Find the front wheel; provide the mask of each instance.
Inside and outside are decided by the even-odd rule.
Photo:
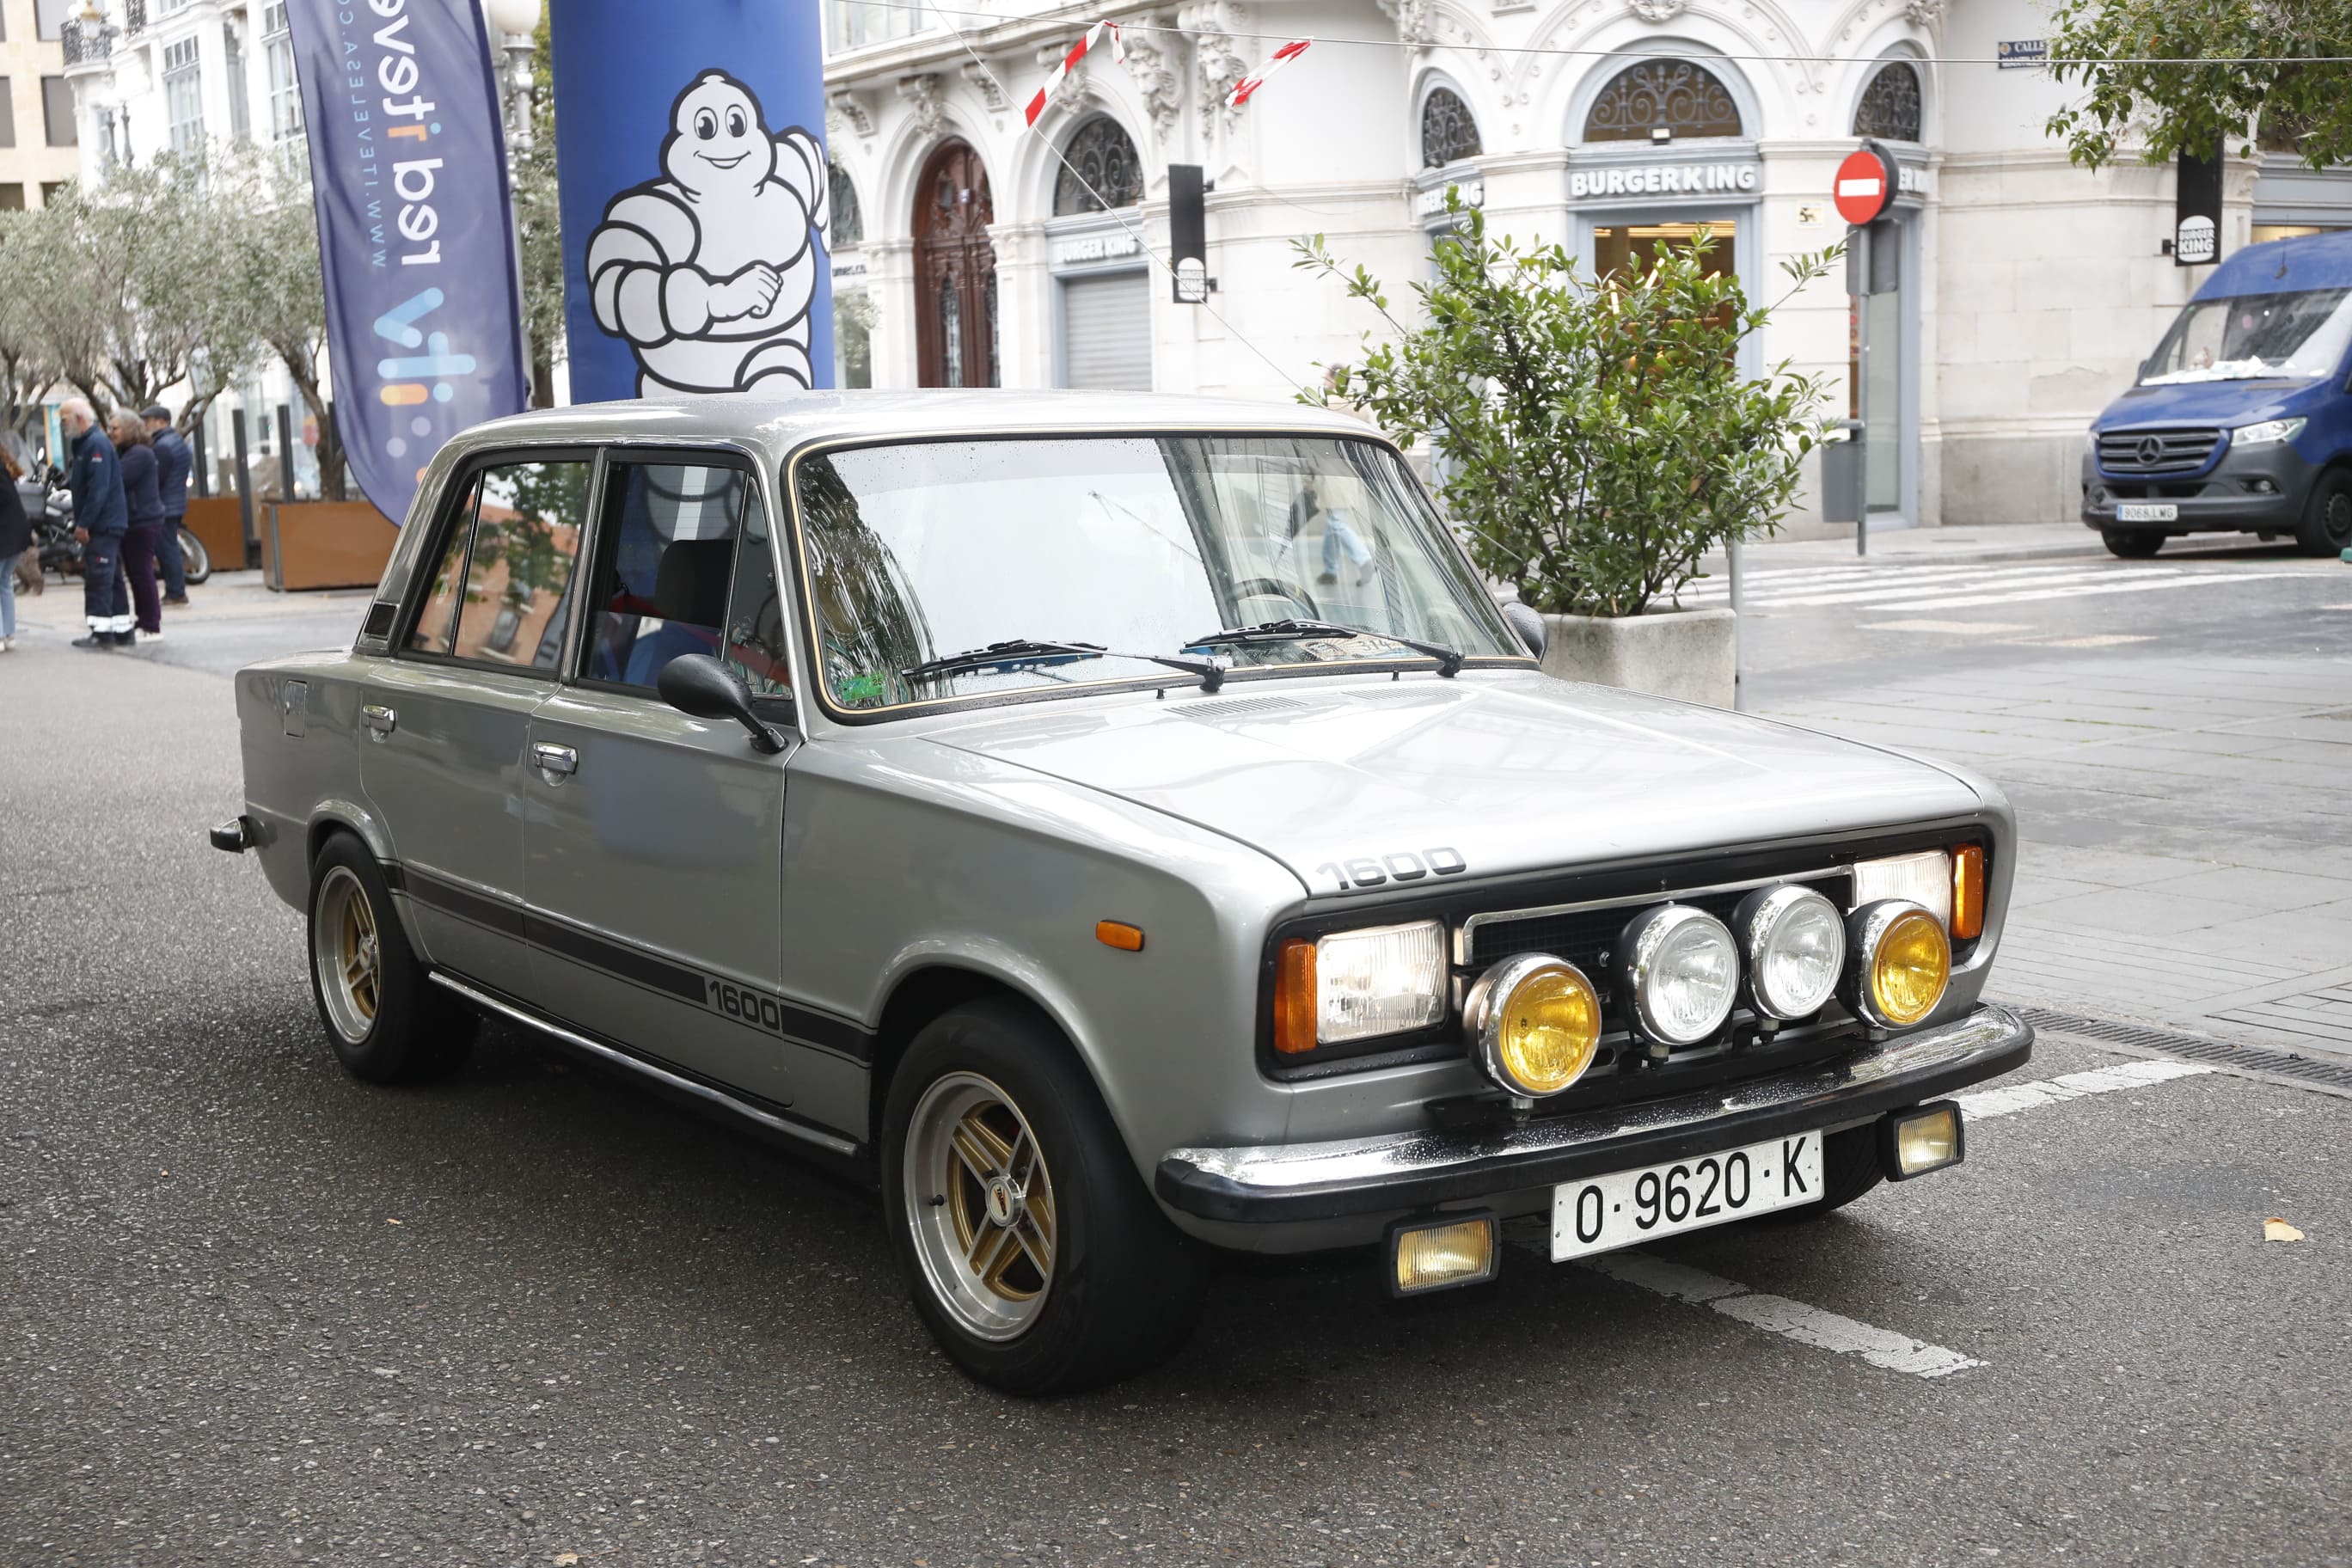
[[[335,832],[323,843],[312,867],[309,908],[311,980],[315,1004],[339,1060],[355,1077],[380,1083],[413,1081],[441,1076],[462,1065],[471,1048],[479,1016],[457,997],[430,983],[425,966],[410,948],[379,867],[364,845],[349,832]]]
[[[2112,554],[2124,559],[2146,559],[2154,557],[2163,546],[2167,535],[2154,531],[2125,529],[2106,529],[2102,531],[2103,542]]]
[[[2340,468],[2322,474],[2307,504],[2305,516],[2295,534],[2299,552],[2306,557],[2334,558],[2352,544],[2352,470]]]
[[[208,581],[212,569],[207,548],[193,531],[182,526],[176,531],[182,556],[184,582],[190,584],[201,584]]]
[[[1206,1276],[1200,1247],[1174,1229],[1150,1198],[1086,1073],[1058,1033],[1027,1004],[995,998],[945,1013],[917,1036],[891,1082],[884,1121],[882,1182],[887,1223],[919,1313],[945,1352],[976,1380],[1016,1395],[1066,1393],[1119,1379],[1164,1359],[1192,1331]]]

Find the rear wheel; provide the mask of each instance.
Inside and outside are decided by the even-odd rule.
[[[207,548],[193,531],[184,527],[176,531],[182,555],[184,582],[190,584],[201,584],[206,582],[211,574],[212,569]]]
[[[975,1379],[1016,1395],[1069,1392],[1124,1377],[1164,1359],[1192,1331],[1206,1277],[1202,1249],[1171,1225],[1151,1199],[1087,1075],[1057,1032],[1026,1003],[994,998],[954,1008],[918,1035],[892,1079],[884,1121],[882,1179],[887,1220],[919,1313],[946,1353]]]
[[[2352,545],[2352,469],[2336,468],[2321,475],[2306,507],[2305,518],[2295,532],[2299,552],[2307,557],[2333,558]]]
[[[463,1064],[471,1048],[479,1016],[458,998],[431,984],[400,924],[381,870],[363,844],[350,833],[337,832],[323,844],[313,864],[310,901],[310,968],[315,1004],[339,1060],[355,1077],[383,1084],[439,1077]]]
[[[2125,559],[2145,559],[2154,557],[2162,547],[2167,536],[2154,531],[2126,529],[2106,529],[2102,531],[2103,542],[2112,554]]]

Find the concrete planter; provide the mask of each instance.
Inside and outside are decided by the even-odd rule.
[[[1735,612],[1726,608],[1657,612],[1623,617],[1544,615],[1548,640],[1541,668],[1549,675],[1727,708],[1735,703]]]

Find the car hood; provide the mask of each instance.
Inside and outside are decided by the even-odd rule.
[[[1391,683],[1320,679],[1238,685],[1223,693],[1111,704],[1029,706],[931,731],[929,741],[1135,801],[1258,848],[1285,865],[1313,892],[1331,892],[1348,861],[1449,851],[1480,877],[1895,825],[1978,811],[1979,795],[1951,773],[1900,754],[1730,712],[1534,675],[1470,676],[1452,682],[1420,673]]]
[[[2094,427],[2102,433],[2144,426],[2197,424],[2231,426],[2278,417],[2302,401],[2317,383],[2280,379],[2200,382],[2135,387],[2120,395],[2100,413]]]

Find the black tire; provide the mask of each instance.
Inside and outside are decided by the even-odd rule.
[[[2102,531],[2102,539],[2107,550],[2116,556],[2126,559],[2147,559],[2157,555],[2166,542],[2167,535],[2154,531],[2126,529],[2106,529]]]
[[[2352,544],[2352,469],[2338,468],[2322,474],[2314,488],[2304,519],[2294,533],[2299,552],[2305,557],[2334,559]]]
[[[976,1380],[1016,1396],[1068,1393],[1126,1377],[1161,1361],[1181,1344],[1197,1321],[1206,1280],[1206,1249],[1174,1229],[1151,1198],[1083,1066],[1058,1031],[1032,1005],[1009,998],[992,998],[953,1008],[919,1031],[891,1080],[883,1119],[880,1173],[887,1225],[918,1312],[948,1356]],[[1017,1130],[1003,1175],[1019,1176],[1019,1132],[1031,1136],[1043,1157],[1047,1208],[1031,1213],[1026,1205],[1038,1193],[1034,1165],[1020,1182],[1016,1217],[996,1232],[1028,1253],[1008,1291],[1042,1280],[1024,1300],[1008,1300],[957,1258],[987,1242],[969,1203],[984,1184],[937,1147],[940,1119],[961,1130],[971,1116],[991,1111],[991,1090],[1013,1115],[996,1125]],[[992,1310],[1007,1318],[982,1333],[970,1314]],[[1034,1270],[1033,1237],[1047,1248],[1051,1271]],[[982,1097],[960,1116],[952,1110],[965,1094]],[[996,1209],[985,1206],[988,1226],[996,1226]],[[959,1305],[959,1288],[978,1306]],[[951,1193],[914,1192],[944,1184]]]
[[[202,541],[190,530],[183,527],[177,531],[182,553],[184,583],[193,585],[200,585],[208,581],[213,570],[208,550]]]
[[[312,864],[308,904],[311,986],[315,1005],[332,1049],[347,1071],[366,1081],[387,1084],[421,1081],[445,1075],[462,1066],[471,1050],[480,1016],[458,997],[433,984],[408,942],[383,878],[373,856],[355,836],[340,830],[325,840]],[[329,969],[328,952],[356,951],[362,973],[371,952],[373,966],[372,984],[350,984]],[[372,942],[353,939],[350,921],[363,926]]]

